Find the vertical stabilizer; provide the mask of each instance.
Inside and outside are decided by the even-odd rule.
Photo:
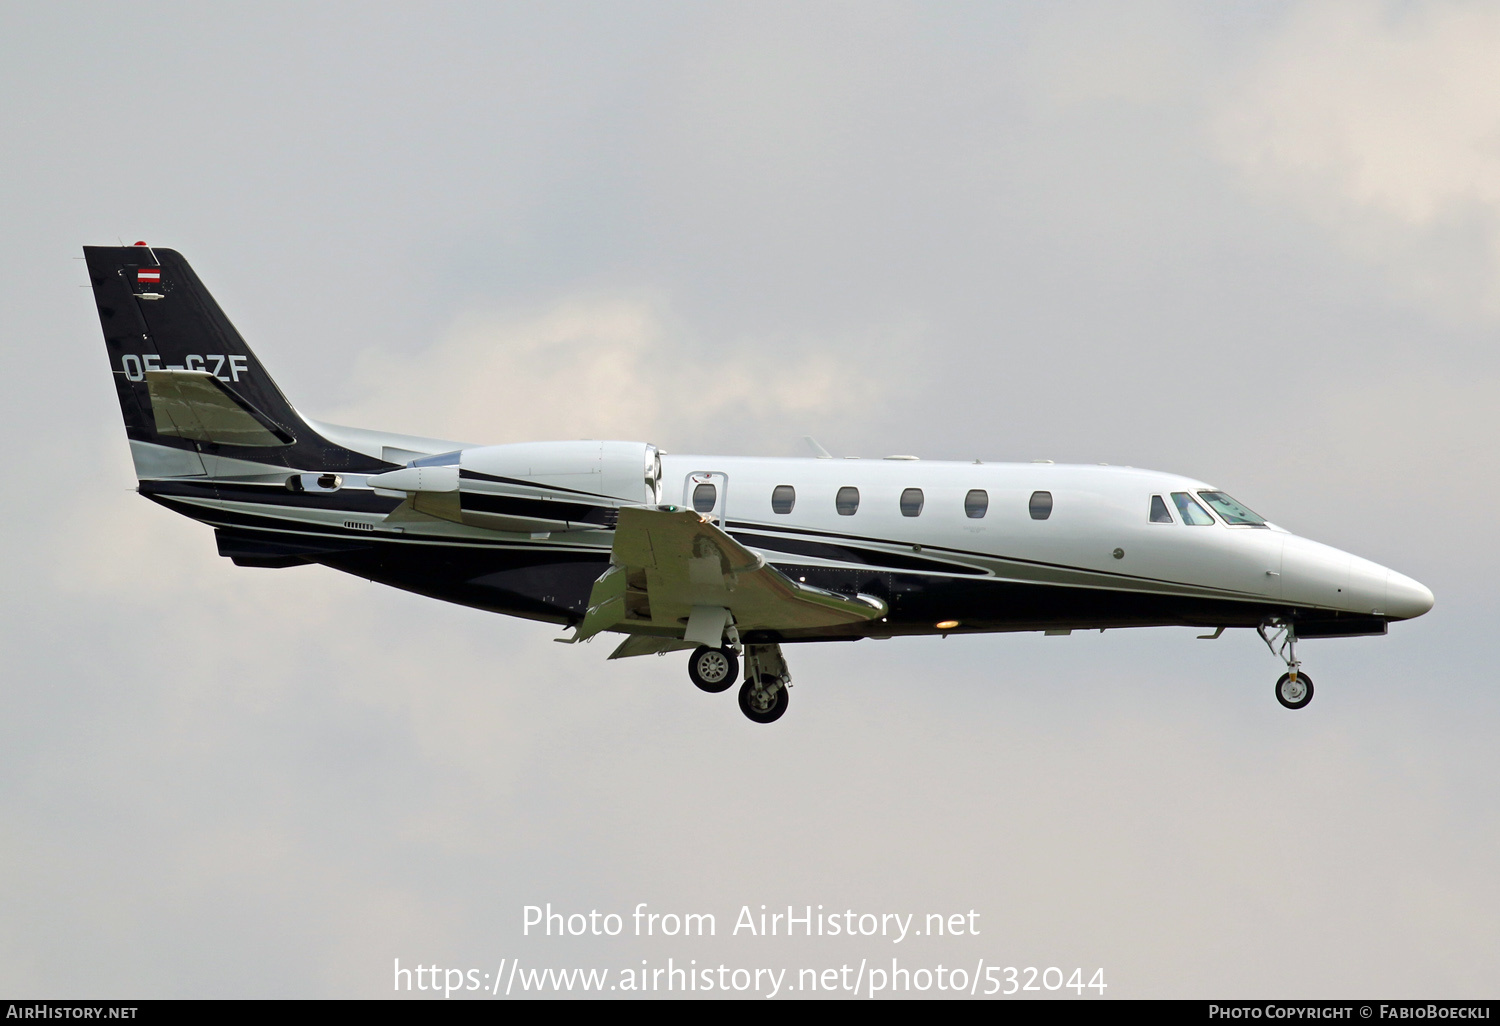
[[[303,471],[380,472],[392,465],[337,445],[322,437],[296,412],[184,258],[173,250],[138,245],[126,247],[83,247],[124,421],[140,478],[202,475],[225,461]]]

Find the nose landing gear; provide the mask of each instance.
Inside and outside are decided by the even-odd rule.
[[[1312,679],[1300,671],[1300,663],[1295,654],[1296,639],[1295,628],[1291,621],[1269,621],[1258,625],[1257,630],[1263,640],[1274,655],[1285,662],[1288,672],[1280,677],[1276,685],[1275,692],[1278,702],[1286,708],[1294,710],[1304,708],[1311,702],[1313,695]]]
[[[1309,704],[1313,696],[1313,685],[1311,679],[1306,674],[1289,672],[1279,679],[1276,686],[1276,698],[1287,709],[1300,709]]]

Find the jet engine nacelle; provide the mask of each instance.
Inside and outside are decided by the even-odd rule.
[[[563,495],[602,496],[629,504],[655,503],[660,501],[661,460],[657,448],[647,443],[618,441],[561,441],[504,444],[462,450],[458,466],[462,471],[526,485],[545,491],[553,488]]]
[[[367,484],[379,494],[406,497],[406,501],[386,518],[393,522],[435,518],[489,530],[543,535],[557,531],[609,529],[614,525],[618,506],[660,503],[661,456],[653,445],[615,440],[523,443],[478,447],[417,460],[406,467],[367,478]]]

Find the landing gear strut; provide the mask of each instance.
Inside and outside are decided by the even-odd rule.
[[[1258,632],[1273,654],[1284,661],[1288,670],[1277,682],[1275,691],[1278,702],[1286,708],[1295,710],[1303,708],[1311,702],[1313,695],[1313,683],[1310,677],[1300,671],[1300,663],[1295,654],[1296,639],[1295,628],[1291,621],[1272,621],[1257,626]]]
[[[756,723],[771,723],[781,717],[787,709],[791,681],[779,644],[745,645],[746,663],[746,679],[739,692],[739,705],[745,716]]]

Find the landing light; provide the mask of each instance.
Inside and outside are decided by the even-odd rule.
[[[935,628],[942,630],[948,630],[960,626],[960,621],[954,620],[946,620],[936,623]]]

